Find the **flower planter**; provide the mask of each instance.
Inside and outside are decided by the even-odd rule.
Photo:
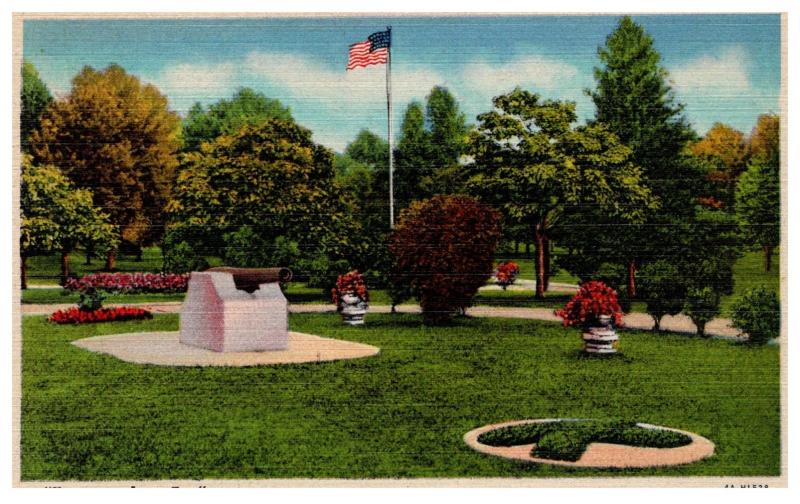
[[[350,325],[363,325],[365,316],[367,312],[368,304],[359,297],[350,295],[343,295],[339,307],[340,314],[344,323]]]
[[[597,324],[586,328],[583,333],[584,347],[584,352],[592,354],[612,354],[616,353],[619,345],[619,338],[611,324],[611,317],[603,315],[598,318]]]

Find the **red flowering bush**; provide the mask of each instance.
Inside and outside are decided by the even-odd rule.
[[[51,322],[59,324],[75,324],[105,322],[148,319],[152,318],[152,314],[146,310],[140,308],[120,306],[121,307],[103,308],[95,310],[82,310],[77,307],[54,312],[48,319]]]
[[[495,270],[494,274],[497,284],[501,286],[505,290],[507,286],[513,284],[520,271],[519,265],[512,261],[505,261],[498,264]]]
[[[189,274],[141,273],[99,273],[87,275],[79,279],[75,278],[69,278],[63,287],[68,291],[83,291],[89,288],[93,288],[110,292],[135,293],[170,293],[185,292],[188,284]]]
[[[342,275],[339,275],[335,286],[331,291],[332,300],[337,306],[340,311],[342,307],[341,304],[342,297],[349,294],[358,297],[361,302],[368,303],[368,291],[362,274],[358,270],[354,270]]]
[[[611,316],[614,324],[620,327],[623,323],[623,312],[618,302],[618,296],[616,291],[602,282],[594,280],[582,284],[577,294],[561,309],[554,312],[558,316],[562,318],[564,326],[579,326],[586,327],[599,324],[599,316],[604,315]]]
[[[468,196],[436,196],[430,199],[416,202],[404,210],[392,234],[389,247],[394,259],[391,277],[393,288],[399,291],[406,289],[414,294],[420,302],[424,321],[430,324],[445,322],[454,314],[467,308],[480,287],[486,283],[492,272],[494,251],[500,236],[500,217],[496,210]]]

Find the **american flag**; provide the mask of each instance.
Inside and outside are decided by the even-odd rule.
[[[350,46],[349,53],[349,59],[346,70],[351,70],[358,67],[365,67],[371,65],[382,64],[386,64],[388,59],[388,54],[391,42],[391,32],[387,31],[376,32],[370,35],[367,40],[355,43]]]

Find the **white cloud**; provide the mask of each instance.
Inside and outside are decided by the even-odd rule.
[[[479,61],[467,64],[462,71],[462,77],[465,86],[483,94],[491,96],[512,90],[516,85],[534,90],[540,89],[551,90],[562,87],[577,76],[578,72],[577,68],[567,63],[562,62],[535,55],[529,55],[501,64],[492,64],[485,61]]]
[[[310,59],[291,54],[252,52],[245,58],[244,70],[260,81],[266,81],[285,89],[288,94],[298,99],[318,101],[332,108],[347,107],[360,107],[366,104],[385,102],[385,66],[375,66],[348,71],[342,69],[334,69]],[[433,86],[445,83],[445,79],[435,71],[411,68],[392,71],[392,86],[393,102],[404,103],[413,99],[423,98]]]
[[[675,88],[682,93],[700,92],[729,93],[741,94],[749,92],[752,88],[747,68],[748,60],[746,51],[741,46],[731,46],[715,54],[702,56],[676,68],[670,72]]]

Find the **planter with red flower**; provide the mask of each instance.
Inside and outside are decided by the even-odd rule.
[[[354,270],[342,275],[337,278],[336,286],[331,291],[333,301],[342,317],[344,323],[351,325],[359,325],[364,324],[364,318],[368,308],[368,293],[362,274],[356,270]]]
[[[615,290],[600,281],[590,281],[581,285],[577,294],[562,309],[554,311],[556,315],[562,318],[564,325],[583,328],[584,352],[594,354],[612,354],[617,352],[619,344],[619,339],[613,327],[622,325],[623,312],[618,302],[618,296]]]
[[[494,275],[496,283],[501,286],[503,290],[506,290],[507,286],[513,284],[520,271],[519,265],[512,261],[505,261],[498,264],[495,270]]]

